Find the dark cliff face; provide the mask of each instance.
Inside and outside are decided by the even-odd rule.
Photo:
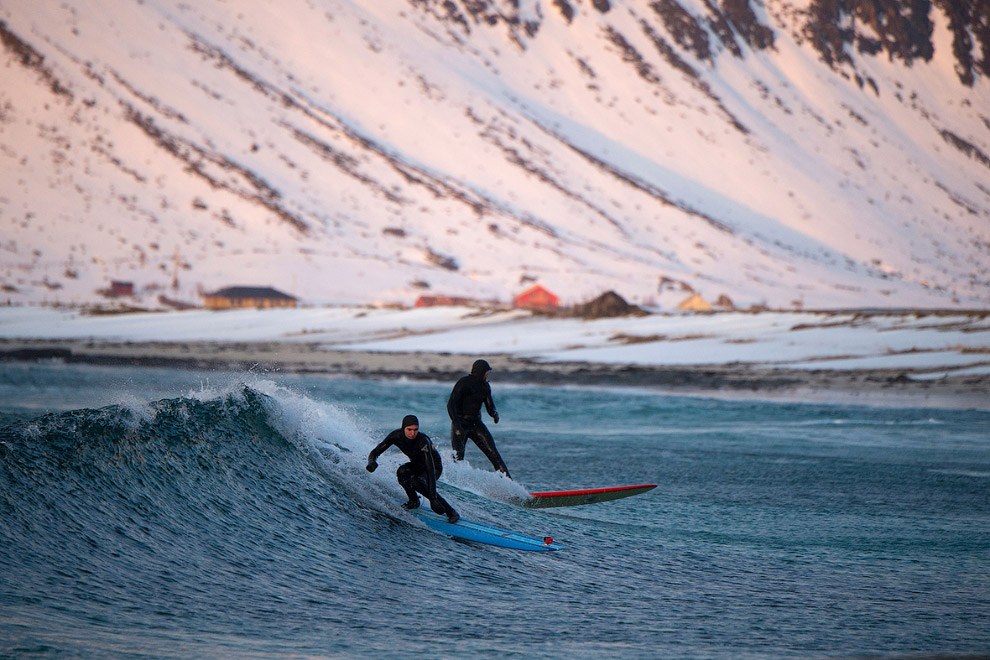
[[[953,36],[953,50],[957,63],[956,70],[962,82],[969,86],[973,85],[978,75],[990,76],[990,0],[938,0],[937,5],[949,16],[949,26]],[[975,45],[979,55],[976,60],[971,56]]]
[[[852,64],[852,53],[889,58],[909,65],[916,60],[930,60],[934,54],[933,35],[933,12],[936,8],[946,14],[953,39],[953,53],[960,82],[971,87],[979,76],[990,76],[990,0],[814,0],[800,18],[799,33],[812,44],[826,64],[833,68]],[[717,53],[724,50],[737,57],[743,57],[745,47],[755,50],[774,49],[775,32],[762,18],[770,8],[759,0],[705,0],[705,15],[694,14],[675,0],[657,0],[648,4],[653,14],[641,16],[645,29],[655,29],[650,23],[662,23],[682,49],[689,51],[700,61],[712,62]],[[409,0],[412,4],[441,16],[468,34],[477,27],[507,25],[517,41],[538,35],[541,17],[521,18],[518,0]],[[578,20],[580,4],[573,0],[554,0],[551,4],[569,23]],[[594,0],[590,6],[602,15],[617,7],[607,0]]]
[[[872,55],[886,54],[891,60],[900,60],[909,66],[915,59],[930,60],[934,53],[932,11],[935,6],[947,15],[953,39],[953,53],[956,60],[956,71],[962,83],[971,87],[979,75],[990,76],[990,0],[908,0],[815,0],[810,7],[806,34],[827,63],[833,66],[841,62],[849,62],[849,49]],[[856,27],[868,28],[869,37]],[[973,58],[974,45],[979,56]]]

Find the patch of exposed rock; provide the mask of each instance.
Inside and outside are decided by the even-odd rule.
[[[608,291],[586,303],[574,306],[572,311],[573,315],[585,318],[606,318],[626,316],[645,316],[649,313],[637,306],[630,304],[614,291]]]

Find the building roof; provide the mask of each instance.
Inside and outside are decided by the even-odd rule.
[[[554,300],[558,300],[558,297],[541,285],[536,284],[523,291],[515,296],[514,299],[517,300],[528,298],[534,296],[544,296]]]
[[[224,288],[206,295],[218,297],[237,298],[271,299],[286,300],[296,300],[296,298],[284,293],[270,287],[233,286]]]
[[[677,309],[691,311],[712,311],[712,307],[708,302],[704,300],[700,294],[694,293],[683,301],[677,306]]]

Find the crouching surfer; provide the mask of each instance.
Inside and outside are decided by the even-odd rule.
[[[403,418],[401,428],[393,430],[370,452],[366,469],[373,473],[378,467],[377,458],[391,446],[395,446],[409,458],[409,462],[400,466],[396,473],[398,481],[408,495],[408,501],[401,506],[407,509],[414,509],[420,505],[419,493],[423,495],[429,500],[432,510],[438,514],[447,516],[448,522],[455,523],[460,517],[450,504],[439,495],[436,487],[437,481],[442,472],[441,458],[427,435],[419,432],[418,418],[413,415],[407,415]]]

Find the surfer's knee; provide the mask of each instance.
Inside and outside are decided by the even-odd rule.
[[[399,483],[404,485],[412,482],[414,475],[412,469],[411,464],[407,463],[400,466],[396,471],[396,476]]]

